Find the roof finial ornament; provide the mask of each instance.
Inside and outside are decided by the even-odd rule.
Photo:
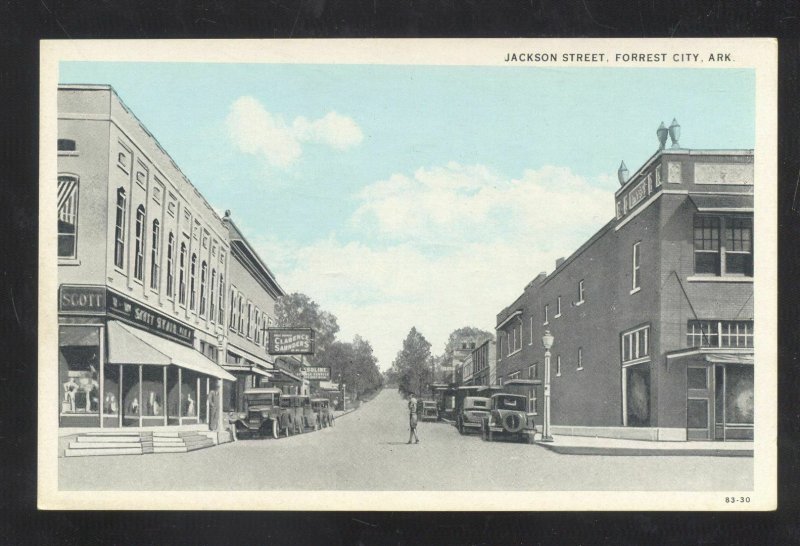
[[[231,214],[231,213],[230,209],[226,209],[224,214],[224,218],[230,218]]]
[[[671,124],[669,127],[669,135],[672,142],[671,148],[679,148],[680,146],[679,142],[681,127],[674,117]]]
[[[618,171],[618,179],[621,186],[627,182],[629,173],[628,169],[623,160],[620,165]]]
[[[668,134],[668,130],[663,121],[662,121],[656,132],[659,142],[659,150],[663,150],[665,147]]]

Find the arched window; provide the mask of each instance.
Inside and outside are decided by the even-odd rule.
[[[230,294],[231,296],[231,302],[229,322],[229,327],[233,330],[237,329],[238,322],[236,296],[236,292],[232,286]]]
[[[216,320],[216,301],[215,297],[216,291],[216,270],[212,268],[210,280],[210,295],[209,293],[210,304],[209,317],[212,322]]]
[[[160,282],[160,223],[156,218],[152,224],[151,260],[151,272],[150,287],[155,290],[158,290]]]
[[[167,283],[166,290],[168,298],[174,297],[174,272],[173,274],[174,266],[175,240],[173,233],[170,232],[168,237],[167,264]]]
[[[71,176],[58,176],[58,257],[72,258],[76,257],[76,246],[78,210],[78,178]]]
[[[190,301],[190,309],[195,311],[196,307],[196,285],[197,263],[197,258],[196,254],[192,254],[190,266],[190,279],[189,283]]]
[[[206,301],[207,279],[207,264],[204,260],[201,265],[200,292],[200,304],[199,313],[201,316],[205,316],[206,308]]]
[[[241,335],[245,335],[245,303],[244,299],[240,293],[238,299],[238,318],[239,322],[238,326],[238,330]]]
[[[137,209],[136,216],[135,254],[134,271],[134,277],[142,282],[143,279],[144,253],[144,232],[145,210],[144,206],[140,205]]]
[[[115,231],[115,243],[114,262],[116,267],[123,268],[124,264],[125,250],[127,205],[126,192],[122,187],[117,190],[116,212]]]
[[[186,265],[187,253],[186,244],[182,243],[180,248],[179,265],[179,303],[185,306],[186,300]]]

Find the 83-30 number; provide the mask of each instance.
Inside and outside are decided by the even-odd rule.
[[[742,496],[738,497],[725,497],[725,502],[728,503],[749,503],[750,501],[750,497],[747,497]]]

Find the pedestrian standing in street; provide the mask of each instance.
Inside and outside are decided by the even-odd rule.
[[[417,411],[417,401],[414,393],[412,391],[410,399],[408,403],[410,432],[409,439],[407,444],[411,444],[412,437],[413,439],[414,437],[415,443],[419,443],[419,440],[417,436],[416,429],[418,420]]]

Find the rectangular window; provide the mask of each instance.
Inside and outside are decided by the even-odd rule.
[[[558,296],[557,299],[557,311],[555,317],[556,318],[560,317],[562,309],[561,308],[561,296]]]
[[[622,360],[623,364],[630,362],[648,358],[649,356],[649,330],[650,326],[648,325],[623,334],[621,340],[622,345],[621,350]]]
[[[63,258],[76,258],[77,225],[78,213],[78,182],[77,178],[70,176],[58,176],[58,257]]]
[[[739,218],[724,218],[725,230],[725,244],[724,251],[725,259],[724,263],[725,267],[725,274],[732,275],[753,276],[752,233],[753,232],[752,219],[743,217]]]
[[[167,261],[167,279],[166,294],[168,298],[174,297],[174,267],[175,245],[175,241],[173,233],[170,232],[168,236]]]
[[[637,291],[640,287],[640,242],[636,242],[633,246],[632,253],[632,291]]]
[[[719,240],[720,230],[720,218],[714,217],[695,216],[694,221],[694,244],[695,266],[695,273],[699,274],[720,275],[720,244]]]
[[[159,222],[156,218],[152,224],[151,258],[150,287],[154,290],[158,290],[160,282],[160,226]]]
[[[580,346],[578,350],[577,364],[577,368],[578,370],[582,370],[583,368],[582,349]]]
[[[530,330],[530,336],[529,345],[533,345],[534,330],[533,325],[533,318],[532,316],[529,318],[530,322],[529,326]]]
[[[556,358],[556,376],[561,376],[561,357],[559,354]]]
[[[584,287],[584,280],[580,280],[578,284],[578,302],[576,303],[583,303],[585,294]]]
[[[546,325],[549,324],[549,305],[546,304],[544,307],[544,323],[542,324]]]
[[[210,281],[210,288],[209,301],[210,303],[209,318],[212,323],[216,320],[216,284],[217,286],[216,270],[212,269]]]
[[[114,262],[115,266],[121,269],[124,265],[125,248],[126,226],[127,200],[125,190],[118,187],[117,194],[115,228],[115,245]]]
[[[238,330],[240,335],[246,336],[245,324],[246,322],[245,315],[246,309],[245,305],[245,301],[242,294],[238,294],[239,321]]]
[[[699,275],[707,275],[720,276],[726,275],[751,277],[753,273],[753,228],[752,217],[736,216],[708,216],[696,215],[694,221],[694,239],[695,273]]]
[[[141,204],[137,209],[136,215],[135,234],[135,250],[134,273],[135,280],[143,281],[144,261],[145,213],[145,209]]]
[[[221,272],[219,279],[219,289],[218,296],[219,300],[218,319],[218,323],[222,326],[224,326],[224,313],[225,315],[224,303],[225,299],[224,294],[224,278]]]
[[[232,285],[230,292],[230,310],[229,325],[230,329],[235,331],[237,328],[238,322],[236,298],[236,290]]]
[[[687,346],[694,347],[753,348],[754,326],[753,320],[735,321],[689,320],[687,326]]]
[[[538,363],[531,365],[528,370],[529,374],[529,379],[537,379],[538,377]]]

